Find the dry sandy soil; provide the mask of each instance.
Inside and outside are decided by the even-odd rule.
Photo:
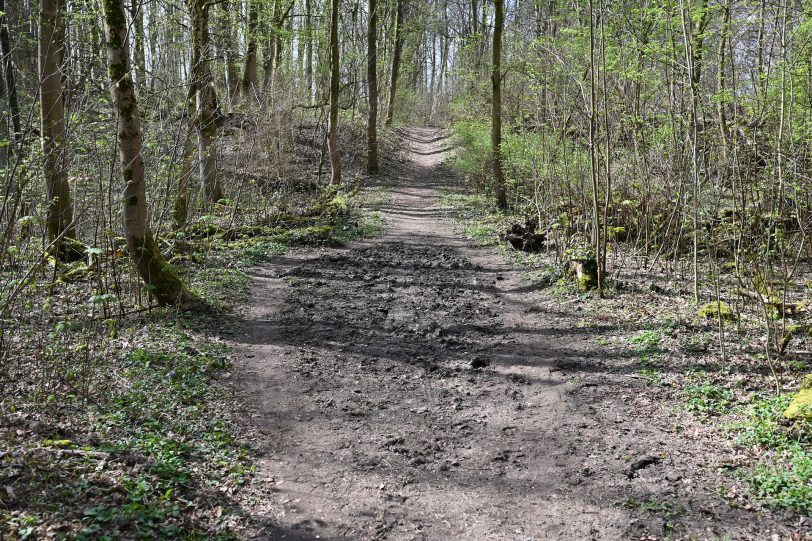
[[[251,304],[243,312],[242,330],[235,340],[237,359],[234,381],[244,410],[244,436],[261,452],[256,479],[243,495],[245,508],[253,517],[254,528],[243,533],[248,539],[661,539],[762,539],[789,538],[789,531],[772,515],[732,508],[716,493],[720,478],[706,458],[708,450],[674,428],[667,418],[649,416],[635,407],[634,398],[645,391],[645,382],[596,344],[601,328],[577,328],[572,306],[560,303],[533,285],[491,249],[477,247],[457,236],[435,199],[446,178],[441,164],[450,144],[441,130],[414,128],[403,133],[409,156],[383,210],[388,225],[384,235],[343,248],[296,252],[255,271]]]

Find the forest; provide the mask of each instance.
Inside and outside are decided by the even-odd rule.
[[[812,3],[804,0],[45,0],[0,0],[0,540],[461,539],[812,540]]]

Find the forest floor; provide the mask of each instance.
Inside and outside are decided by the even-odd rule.
[[[227,385],[236,391],[242,435],[259,452],[254,479],[239,497],[253,525],[240,536],[252,539],[803,539],[804,522],[790,522],[771,512],[733,507],[718,493],[722,475],[715,466],[716,444],[677,429],[666,408],[640,410],[635,399],[646,393],[646,383],[616,351],[600,346],[600,326],[579,326],[575,304],[563,303],[529,281],[522,271],[491,248],[476,246],[458,234],[438,199],[438,192],[449,184],[444,162],[452,144],[442,130],[415,127],[403,133],[408,158],[392,178],[389,201],[380,209],[387,223],[383,235],[343,247],[294,251],[254,270],[250,303],[241,311],[241,329],[233,339],[235,366]]]

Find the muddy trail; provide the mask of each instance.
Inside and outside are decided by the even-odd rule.
[[[255,539],[637,539],[645,537],[763,539],[782,529],[754,512],[730,508],[716,492],[717,479],[701,448],[674,431],[669,422],[637,414],[633,399],[646,392],[629,359],[614,358],[597,345],[600,328],[578,328],[572,305],[563,305],[533,285],[491,249],[476,247],[455,235],[435,197],[446,178],[441,165],[450,142],[440,130],[414,128],[402,134],[411,152],[383,211],[388,225],[384,235],[340,249],[306,251],[282,257],[255,272],[251,304],[243,311],[243,329],[235,344],[238,360],[233,380],[243,404],[244,434],[261,453],[256,478],[244,495],[246,510],[254,517],[255,528],[244,536]]]

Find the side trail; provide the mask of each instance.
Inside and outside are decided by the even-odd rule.
[[[384,210],[388,228],[383,236],[344,248],[294,253],[256,271],[251,304],[244,310],[243,332],[236,338],[236,384],[247,436],[262,453],[255,482],[244,497],[246,510],[258,520],[250,539],[628,539],[646,534],[663,535],[671,528],[708,537],[724,534],[749,537],[760,530],[750,513],[730,509],[713,491],[696,480],[700,451],[635,413],[629,403],[643,386],[626,363],[616,363],[595,344],[601,329],[579,328],[567,309],[535,287],[491,249],[479,248],[456,236],[437,203],[436,190],[444,185],[442,163],[451,141],[438,129],[414,128],[403,133],[410,155]],[[663,518],[622,502],[670,502],[675,513]]]

